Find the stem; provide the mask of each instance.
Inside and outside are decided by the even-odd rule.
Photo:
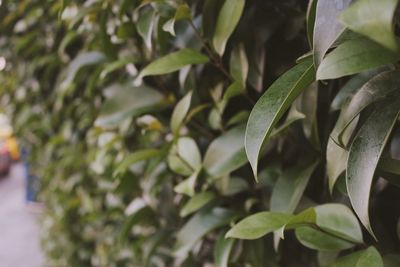
[[[193,29],[197,37],[201,42],[206,51],[210,58],[213,65],[219,69],[232,83],[233,79],[231,76],[223,66],[222,62],[221,57],[213,52],[210,48],[200,32],[194,24],[192,20],[188,20],[190,25]]]

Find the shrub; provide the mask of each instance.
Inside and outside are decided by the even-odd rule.
[[[399,266],[399,246],[399,142],[398,117],[400,112],[399,31],[397,0],[368,1],[292,0],[116,1],[4,1],[1,7],[1,50],[7,61],[7,68],[1,72],[2,107],[12,116],[17,133],[29,150],[32,170],[42,181],[41,198],[47,207],[43,222],[43,246],[48,258],[47,266],[208,266],[323,266],[384,266]]]

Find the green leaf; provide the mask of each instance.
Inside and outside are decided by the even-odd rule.
[[[317,0],[309,0],[308,6],[307,8],[306,19],[307,37],[310,47],[313,47],[313,37],[315,24],[316,16],[316,12]]]
[[[195,189],[196,181],[199,175],[200,171],[200,169],[197,169],[187,178],[174,187],[174,191],[177,193],[186,195],[192,197],[195,195]]]
[[[223,5],[218,16],[215,31],[212,42],[215,50],[221,57],[224,53],[226,44],[228,39],[233,32],[237,25],[239,21],[243,11],[245,4],[245,0],[225,0]]]
[[[386,143],[397,119],[400,111],[400,97],[395,95],[379,103],[374,111],[361,128],[351,145],[347,165],[346,181],[347,185],[347,189],[351,203],[360,220],[370,233],[374,236],[369,219],[369,197],[376,167],[381,156]],[[399,85],[395,86],[398,90]]]
[[[228,131],[217,138],[210,144],[208,148],[204,157],[204,161],[203,165],[208,174],[214,177],[220,177],[229,173],[244,165],[247,161],[244,149],[244,143],[243,143],[245,131],[245,126],[243,125],[234,128]]]
[[[354,246],[354,244],[348,242],[317,230],[310,227],[300,227],[295,230],[296,237],[301,244],[311,249],[326,251],[332,251],[348,249]]]
[[[217,267],[228,267],[229,259],[233,246],[235,242],[235,239],[225,239],[224,235],[226,235],[223,233],[221,234],[220,234],[216,242],[214,249],[214,266]]]
[[[208,57],[192,49],[186,48],[169,54],[154,61],[148,65],[140,72],[139,77],[143,78],[141,77],[152,75],[156,75],[167,74],[178,70],[188,65],[195,64],[200,64],[208,62]]]
[[[203,236],[209,232],[217,228],[227,224],[231,221],[236,217],[235,213],[229,210],[222,208],[217,207],[210,210],[205,211],[201,211],[195,214],[180,230],[176,235],[177,239],[174,248],[174,255],[178,257],[184,257]]]
[[[251,112],[247,125],[245,137],[245,145],[246,153],[253,170],[254,175],[257,180],[258,161],[263,144],[267,141],[273,129],[279,120],[284,114],[299,94],[310,84],[314,81],[315,77],[314,67],[310,59],[299,64],[288,71],[272,84],[270,88],[265,92],[257,102]]]
[[[313,45],[314,63],[317,69],[320,64],[323,58],[328,50],[343,31],[344,27],[336,20],[341,11],[343,10],[350,4],[351,0],[343,0],[338,1],[328,0],[317,0],[316,13],[313,40]]]
[[[229,67],[230,65],[230,73],[234,80],[238,82],[244,87],[245,87],[249,68],[248,62],[245,50],[243,44],[239,44],[232,49]]]
[[[330,193],[332,194],[334,186],[341,174],[345,171],[347,162],[348,155],[348,151],[338,145],[334,142],[332,138],[329,138],[327,147],[326,158],[327,163],[326,166],[326,171],[328,178],[328,182]]]
[[[298,215],[298,216],[302,215],[303,222],[295,217],[289,222],[287,228],[296,228],[296,236],[302,244],[310,248],[320,250],[340,250],[349,248],[353,246],[357,243],[362,243],[362,234],[360,226],[355,216],[347,206],[339,204],[324,204],[314,208],[315,212],[315,217],[309,212],[304,212]],[[310,226],[302,226],[304,223]],[[315,222],[312,223],[313,218],[315,218]]]
[[[73,59],[67,68],[66,77],[63,81],[60,86],[61,88],[65,88],[71,84],[79,70],[84,67],[89,65],[93,65],[99,63],[104,62],[106,58],[105,57],[102,53],[94,51],[95,52],[85,52],[80,54]]]
[[[171,117],[171,123],[170,125],[172,133],[173,131],[174,136],[178,136],[180,128],[189,110],[191,102],[192,96],[192,91],[191,91],[185,95],[177,104],[175,107]]]
[[[134,63],[138,60],[134,58],[123,58],[109,64],[104,68],[100,74],[100,78],[102,79],[106,78],[109,74],[125,66],[130,63]]]
[[[365,38],[357,38],[345,42],[340,45],[327,56],[321,63],[317,71],[317,80],[333,79],[353,74],[385,65],[387,64],[394,63],[400,59],[400,56]]]
[[[138,162],[152,158],[157,157],[160,153],[160,151],[156,149],[142,149],[144,150],[139,150],[132,153],[123,159],[121,163],[119,163],[115,170],[112,176],[116,176],[125,172],[132,165]]]
[[[95,120],[95,125],[105,128],[112,128],[118,126],[121,122],[130,117],[140,115],[164,107],[167,103],[162,94],[150,87],[143,85],[139,87],[135,87],[128,83],[126,84],[115,84],[107,88],[108,96],[100,111],[100,116]]]
[[[196,211],[204,206],[214,199],[215,199],[215,194],[211,192],[201,192],[201,193],[194,195],[184,206],[181,210],[180,213],[180,217],[184,217]]]
[[[394,33],[394,27],[393,20],[398,2],[398,0],[383,0],[379,1],[365,0],[358,0],[343,12],[340,14],[339,19],[343,24],[353,31],[366,36],[372,40],[393,51],[399,52],[398,40]]]
[[[383,261],[381,256],[377,250],[372,246],[364,250],[353,253],[343,257],[341,257],[331,265],[329,266],[332,267],[365,267],[363,266],[383,267]]]
[[[333,100],[331,104],[331,110],[338,110],[342,108],[346,101],[347,100],[352,96],[365,84],[372,78],[378,74],[383,71],[382,68],[378,68],[380,69],[376,69],[360,73],[350,79],[340,90]]]
[[[169,32],[171,35],[175,36],[175,22],[178,21],[187,19],[191,19],[191,12],[189,6],[186,4],[182,4],[178,6],[178,7],[173,18],[169,19],[163,26],[163,30]]]
[[[303,165],[293,167],[284,171],[282,175],[278,179],[274,187],[271,198],[271,211],[274,211],[288,213],[293,213],[297,206],[302,196],[310,178],[315,169],[318,164],[318,161],[315,161],[310,164],[305,166]]]
[[[188,137],[180,137],[172,147],[169,153],[168,158],[168,165],[173,171],[182,175],[192,175],[193,173],[201,168],[201,155],[198,147],[196,143],[192,138]]]
[[[347,146],[346,140],[343,140],[347,128],[355,127],[354,121],[363,110],[371,104],[383,99],[397,89],[400,82],[400,72],[397,70],[393,71],[388,71],[380,73],[375,76],[362,86],[360,90],[354,95],[349,103],[343,107],[337,122],[332,132],[331,136],[336,142],[342,146]]]
[[[140,36],[142,37],[147,48],[150,49],[152,48],[152,39],[153,29],[155,25],[156,19],[155,20],[156,13],[154,9],[152,8],[147,7],[143,7],[140,11],[139,19],[138,20],[136,24],[137,30]]]
[[[229,237],[241,239],[256,239],[279,229],[287,223],[293,215],[275,212],[260,212],[253,215],[247,217],[242,220],[235,225],[227,232],[226,237]]]

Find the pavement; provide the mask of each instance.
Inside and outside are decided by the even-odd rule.
[[[25,191],[24,170],[22,164],[15,164],[7,177],[0,178],[0,267],[42,267],[44,262],[42,253],[40,249],[40,230],[38,222],[39,214],[26,205],[25,200]]]

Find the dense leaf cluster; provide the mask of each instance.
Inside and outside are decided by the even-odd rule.
[[[7,61],[6,68],[0,72],[1,107],[12,117],[16,131],[29,155],[33,173],[42,180],[41,199],[46,203],[46,214],[43,219],[43,246],[48,258],[47,265],[60,267],[115,266],[239,266],[400,266],[400,189],[400,133],[398,124],[400,109],[400,79],[399,12],[397,0],[303,0],[147,0],[87,1],[3,0],[0,6],[0,52]]]

